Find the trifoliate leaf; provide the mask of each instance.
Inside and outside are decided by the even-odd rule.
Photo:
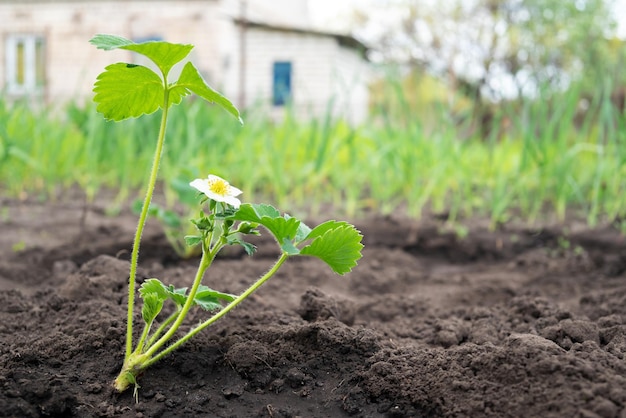
[[[213,290],[204,285],[200,285],[196,294],[194,298],[194,304],[198,305],[203,309],[209,311],[213,311],[222,309],[221,301],[232,302],[236,297],[236,296],[229,294],[224,293]]]
[[[110,50],[118,48],[133,51],[143,55],[153,61],[166,77],[173,66],[184,59],[189,53],[193,49],[193,45],[187,44],[177,44],[161,41],[150,41],[139,43],[134,42],[119,36],[102,34],[98,34],[89,41],[99,49]]]
[[[164,94],[164,87],[161,78],[151,70],[144,66],[121,63],[116,63],[106,67],[104,72],[99,75],[93,90],[95,94],[94,100],[97,104],[97,111],[103,114],[105,118],[109,120],[120,121],[132,117],[138,117],[144,114],[150,114],[154,112],[162,105]]]
[[[225,97],[210,87],[202,77],[197,69],[191,62],[187,62],[185,65],[177,82],[173,85],[172,92],[179,90],[188,90],[208,101],[216,104],[220,106],[236,118],[243,124],[243,121],[237,108]]]
[[[230,219],[257,223],[262,225],[272,233],[279,244],[282,245],[285,239],[293,240],[298,230],[300,223],[298,219],[285,216],[280,216],[280,212],[271,205],[261,204],[242,204],[237,212],[230,217]]]
[[[157,292],[149,292],[142,295],[143,300],[142,313],[142,317],[147,324],[151,324],[160,312],[163,306],[164,301]]]
[[[318,257],[329,265],[335,273],[342,275],[350,271],[361,257],[361,250],[363,246],[361,243],[362,236],[358,230],[353,226],[344,222],[338,222],[339,226],[329,229],[327,222],[321,227],[314,228],[310,235],[315,233],[316,236],[311,243],[300,250],[300,254]],[[322,235],[317,235],[316,229],[320,232],[325,230]]]

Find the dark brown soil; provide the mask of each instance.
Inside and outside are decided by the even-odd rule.
[[[374,218],[355,223],[364,235],[364,256],[358,267],[346,277],[336,276],[318,259],[290,259],[280,273],[227,317],[151,369],[140,379],[137,404],[131,391],[118,395],[109,388],[121,365],[124,345],[128,259],[136,218],[131,213],[109,218],[100,207],[91,209],[81,233],[81,204],[41,204],[4,201],[0,230],[0,415],[10,417],[343,417],[626,417],[626,245],[620,233],[608,226],[591,230],[572,222],[565,228],[544,227],[535,229],[507,226],[493,233],[478,222],[469,223],[469,236],[459,239],[434,218],[418,222],[392,218]],[[278,252],[268,238],[259,241],[259,253],[252,258],[232,250],[216,261],[205,284],[230,293],[239,293],[270,266]],[[140,278],[157,277],[178,287],[189,285],[198,260],[182,261],[175,257],[155,224],[149,223],[142,248]]]

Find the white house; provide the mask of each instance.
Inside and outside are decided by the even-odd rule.
[[[158,40],[196,45],[190,58],[200,70],[208,83],[225,94],[240,108],[256,104],[277,113],[290,103],[300,115],[319,115],[329,109],[357,123],[365,119],[367,113],[369,67],[365,58],[365,46],[350,36],[311,29],[307,0],[125,0],[0,0],[0,93],[8,99],[23,97],[51,102],[90,98],[95,77],[108,64],[118,61],[142,63],[141,58],[128,51],[121,50],[105,52],[96,49],[87,42],[96,33],[109,33],[123,36],[135,41]]]

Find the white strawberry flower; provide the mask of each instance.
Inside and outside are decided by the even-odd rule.
[[[243,192],[239,189],[230,185],[227,181],[218,176],[210,174],[206,179],[196,179],[189,183],[190,185],[207,196],[208,198],[217,202],[222,202],[232,206],[237,209],[241,205],[241,201],[236,197]]]

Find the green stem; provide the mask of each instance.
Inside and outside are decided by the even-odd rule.
[[[167,326],[171,323],[176,319],[180,312],[180,309],[178,309],[170,315],[159,327],[150,338],[147,343],[146,343],[148,347],[152,346],[155,340],[163,333]]]
[[[280,257],[268,272],[266,273],[244,292],[217,313],[207,320],[191,330],[188,333],[166,349],[143,363],[142,368],[146,368],[148,367],[179,347],[195,335],[221,318],[234,308],[254,292],[276,273],[283,263],[285,262],[289,255],[283,252]]]
[[[131,262],[129,278],[129,294],[128,301],[127,322],[126,345],[125,360],[128,360],[132,352],[133,334],[132,336],[136,277],[140,243],[153,193],[156,183],[158,171],[162,153],[165,136],[167,119],[168,114],[169,90],[165,87],[164,96],[164,101],[160,129],[153,161],[148,184],[136,232],[133,243],[133,247],[131,257]]]
[[[153,321],[150,321],[150,323],[146,323],[143,330],[139,341],[135,350],[136,352],[140,353],[143,349],[146,339],[148,336],[150,330],[153,323]]]
[[[223,245],[216,245],[216,247],[211,249],[211,251],[204,251],[191,289],[186,301],[179,313],[177,318],[168,331],[145,352],[145,358],[151,358],[158,349],[172,337],[180,326],[194,302],[195,296],[203,278],[204,274]],[[148,367],[147,366],[146,362],[142,366],[142,368]]]

